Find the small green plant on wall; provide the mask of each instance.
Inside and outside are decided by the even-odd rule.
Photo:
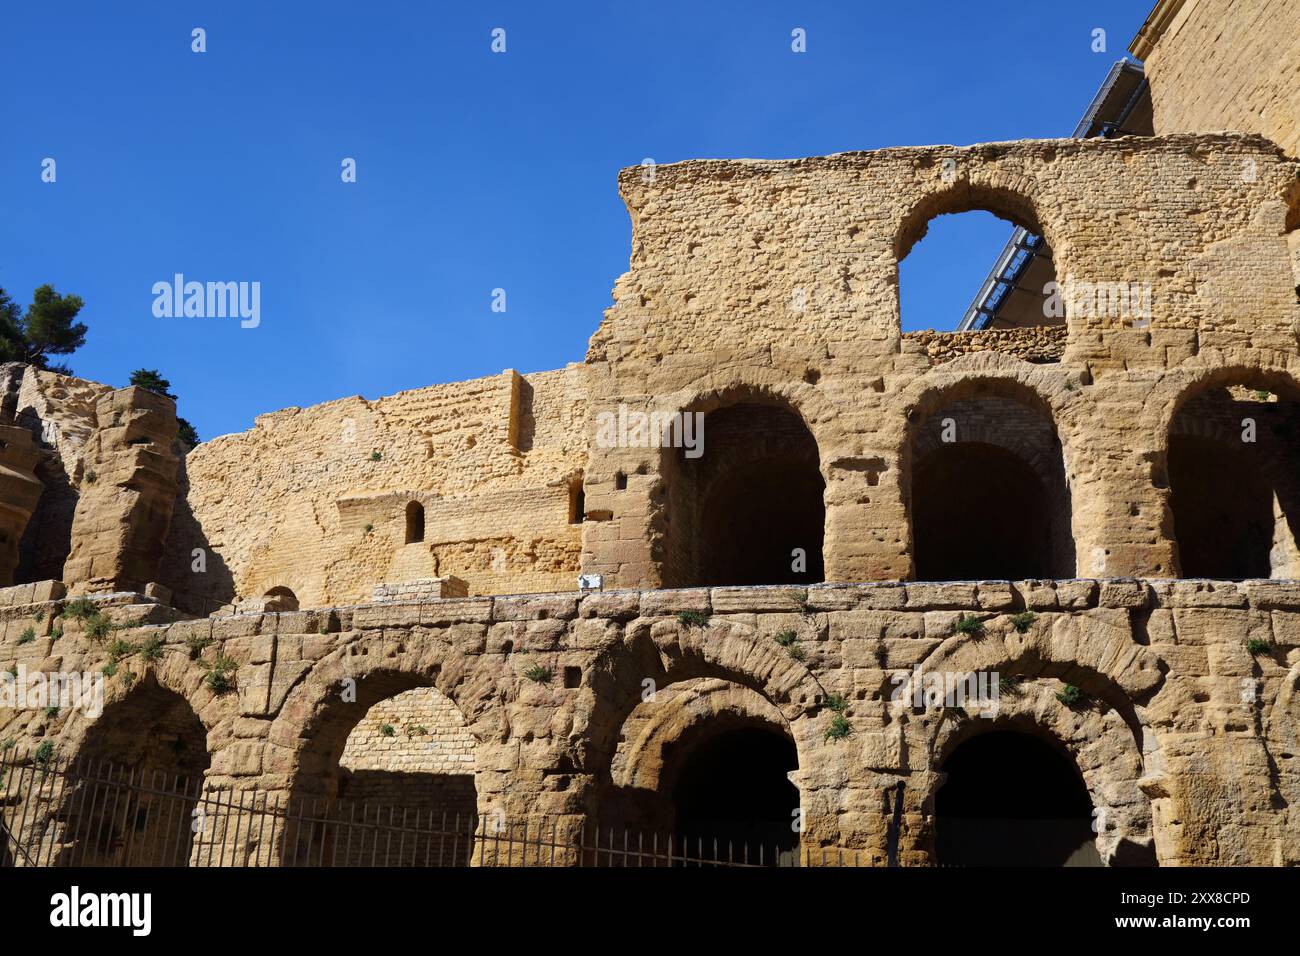
[[[551,678],[551,669],[535,664],[526,669],[523,674],[526,679],[538,683],[547,683]]]
[[[696,627],[703,628],[707,626],[709,622],[709,615],[701,612],[691,611],[682,611],[677,613],[677,618],[680,624],[687,627]]]
[[[214,660],[209,663],[204,678],[205,685],[216,694],[225,694],[234,688],[234,676],[238,665],[233,659],[223,654],[218,654]]]
[[[825,739],[830,740],[839,740],[848,737],[852,731],[851,725],[843,713],[835,713],[832,718],[825,733]]]
[[[1017,632],[1022,634],[1027,633],[1033,623],[1036,619],[1036,615],[1032,612],[1026,611],[1011,616],[1009,620],[1013,627]]]
[[[22,632],[17,640],[17,645],[22,645],[30,643],[34,641],[36,637],[35,631],[32,627],[28,627]]]
[[[1074,685],[1070,684],[1066,684],[1061,691],[1056,694],[1056,699],[1065,706],[1073,710],[1085,707],[1088,701],[1088,697],[1081,689]]]
[[[383,737],[394,737],[396,734],[396,730],[393,725],[385,723],[380,726],[380,732]]]
[[[1249,653],[1254,656],[1271,653],[1272,647],[1271,643],[1267,640],[1258,638],[1253,638],[1247,641],[1246,646]]]
[[[985,630],[984,622],[976,617],[962,614],[954,625],[954,632],[972,637],[979,637],[983,635]]]

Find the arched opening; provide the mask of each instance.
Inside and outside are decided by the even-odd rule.
[[[824,487],[816,441],[800,416],[788,407],[742,401],[707,412],[702,421],[703,453],[691,458],[687,449],[666,449],[652,525],[652,553],[660,564],[664,587],[793,584],[808,584],[823,581]]]
[[[797,848],[798,834],[792,826],[801,798],[789,775],[798,765],[796,749],[780,710],[757,691],[722,678],[691,678],[669,684],[633,708],[621,725],[618,745],[611,762],[611,788],[602,795],[599,821],[617,835],[626,829],[632,839],[656,840],[662,848],[672,836],[675,854],[695,858],[762,862],[773,865],[786,861]]]
[[[293,590],[284,586],[277,586],[268,590],[263,597],[263,609],[268,612],[287,612],[299,610],[299,602]]]
[[[765,724],[727,729],[683,752],[672,795],[675,829],[688,853],[708,859],[746,859],[756,862],[760,851],[763,862],[784,863],[798,848],[798,833],[793,825],[799,805],[799,791],[787,776],[798,767],[794,743],[784,734]]]
[[[123,699],[108,706],[89,728],[77,754],[61,810],[68,856],[78,866],[188,866],[194,844],[194,818],[205,774],[210,765],[205,728],[186,699],[157,683],[151,672]]]
[[[405,543],[409,544],[423,542],[425,537],[425,508],[418,502],[412,501],[407,504],[405,511]]]
[[[950,401],[919,423],[913,431],[911,454],[910,510],[915,579],[930,581],[965,580],[1010,580],[1074,577],[1075,559],[1071,522],[1071,498],[1065,473],[1062,447],[1051,419],[1044,411],[1011,397],[989,395]]]
[[[433,688],[400,674],[378,674],[357,682],[356,703],[331,698],[314,725],[293,786],[289,811],[321,822],[285,830],[282,851],[288,863],[333,866],[380,865],[398,866],[465,865],[471,859],[476,822],[475,741],[454,701]]]
[[[940,768],[948,776],[935,796],[935,840],[937,863],[944,866],[1098,866],[1102,864],[1096,848],[1091,799],[1078,768],[1061,748],[1019,731],[995,730],[977,734],[956,747]]]
[[[583,523],[586,513],[585,494],[582,477],[578,477],[569,483],[569,493],[568,522],[570,525]]]
[[[1235,580],[1294,576],[1300,569],[1297,540],[1300,518],[1300,407],[1295,388],[1266,382],[1207,388],[1186,400],[1171,422],[1167,458],[1169,498],[1181,577]]]
[[[896,246],[901,331],[971,331],[1065,325],[1065,316],[1056,287],[1056,273],[1052,250],[1037,223],[1031,204],[1021,197],[986,190],[986,195],[952,192],[928,197],[905,219]]]

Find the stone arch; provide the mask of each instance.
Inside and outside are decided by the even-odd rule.
[[[815,430],[801,408],[789,396],[789,390],[733,381],[725,386],[669,399],[682,415],[700,415],[705,445],[699,455],[682,448],[660,449],[657,480],[650,494],[650,553],[665,587],[817,583],[825,578],[824,547],[827,504],[826,462]],[[795,548],[805,556],[801,567],[794,558]]]
[[[1300,480],[1297,476],[1300,442],[1300,385],[1291,361],[1276,365],[1264,362],[1234,363],[1211,369],[1183,369],[1171,374],[1148,403],[1148,419],[1157,422],[1151,457],[1152,482],[1161,496],[1163,510],[1161,527],[1171,541],[1175,569],[1181,577],[1240,578],[1294,577],[1300,570]],[[1249,426],[1251,441],[1244,440]]]
[[[361,805],[422,813],[422,825],[440,827],[444,810],[450,828],[459,810],[476,816],[484,798],[477,785],[479,747],[485,739],[484,715],[495,693],[494,678],[475,668],[479,661],[456,651],[448,642],[420,641],[418,648],[391,644],[376,633],[360,636],[318,662],[299,686],[290,692],[269,732],[271,757],[287,766],[285,802],[294,812],[362,814]],[[390,704],[427,687],[459,714],[447,728],[471,741],[472,755],[454,781],[433,779],[451,775],[422,765],[399,766],[401,754],[395,756],[391,770],[372,760],[362,769],[367,779],[359,781],[357,770],[341,767],[351,737],[376,706]],[[329,823],[283,833],[279,852],[287,862],[325,854],[327,859],[342,863],[338,853],[365,854],[367,847],[349,845],[341,852]],[[464,862],[470,859],[475,819],[460,819],[454,850]],[[449,836],[445,846],[430,843],[424,851],[443,856],[453,845]],[[374,737],[396,737],[417,731],[404,725]],[[425,736],[436,738],[440,729],[424,726]]]
[[[198,843],[191,822],[216,759],[209,746],[211,731],[186,693],[161,674],[161,669],[151,667],[129,688],[116,680],[106,698],[103,712],[93,719],[74,722],[65,730],[61,746],[72,755],[67,783],[56,813],[66,840],[64,850],[79,865],[188,866]]]
[[[940,183],[938,187],[924,193],[902,214],[894,233],[894,328],[897,333],[902,330],[902,263],[928,232],[930,223],[938,217],[973,212],[986,212],[1004,221],[1011,227],[1020,227],[1031,237],[1043,237],[1033,248],[1025,253],[1036,269],[1042,269],[1038,262],[1047,263],[1046,275],[1056,276],[1052,263],[1056,255],[1052,238],[1045,231],[1057,232],[1050,222],[1044,226],[1030,180],[1008,185],[1004,177],[988,179],[977,169],[975,182],[965,177],[970,170],[959,168],[953,171],[964,177],[949,184]],[[1020,324],[1044,325],[1051,324],[1043,315],[1033,322],[1025,322],[1022,314]],[[963,308],[967,304],[961,301],[956,307]],[[990,249],[991,258],[998,250]]]
[[[939,767],[963,734],[975,733],[1004,721],[1054,734],[1080,767],[1094,804],[1115,810],[1115,828],[1099,835],[1098,846],[1104,863],[1127,863],[1148,859],[1153,850],[1151,821],[1159,803],[1168,799],[1159,740],[1148,722],[1144,705],[1162,685],[1166,665],[1150,648],[1133,643],[1129,630],[1101,620],[1065,616],[1037,619],[1023,635],[998,620],[990,621],[985,637],[975,640],[960,635],[947,639],[921,663],[922,671],[933,674],[987,674],[1021,681],[1019,689],[1000,692],[993,718],[984,717],[982,708],[962,716],[935,709],[918,716],[910,713],[910,698],[890,703],[891,720],[901,722],[912,747],[929,756],[916,801],[923,814],[932,815],[934,794],[942,783]],[[1095,703],[1078,711],[1066,707],[1055,696],[1065,682],[1078,687]],[[933,833],[927,829],[916,837],[931,851]],[[1095,757],[1088,753],[1101,746]]]
[[[1073,577],[1077,570],[1068,447],[1059,422],[1058,409],[1066,402],[1056,392],[1067,393],[1066,380],[1059,372],[1048,372],[1009,357],[980,353],[952,363],[956,367],[923,379],[899,399],[902,423],[900,470],[902,500],[907,513],[912,575],[928,580]]]
[[[963,178],[931,190],[918,197],[900,219],[895,231],[894,252],[896,260],[904,258],[925,234],[927,224],[938,215],[984,210],[1044,237],[1054,247],[1053,239],[1057,231],[1053,223],[1044,221],[1039,212],[1038,203],[1030,188],[1018,189],[1005,185],[964,178],[963,170],[958,169]],[[1027,181],[1020,185],[1031,186]]]
[[[592,681],[587,704],[590,709],[589,730],[585,741],[584,768],[609,782],[620,731],[648,688],[661,689],[682,681],[697,679],[717,679],[754,691],[780,714],[794,736],[801,768],[816,735],[808,719],[825,701],[827,694],[811,671],[803,664],[790,658],[772,639],[757,636],[748,629],[733,623],[712,623],[704,627],[674,624],[677,633],[651,636],[649,622],[617,648],[602,653],[592,665]]]
[[[675,682],[638,704],[626,718],[611,768],[612,788],[601,801],[601,826],[674,836],[694,853],[712,853],[710,838],[720,840],[719,855],[776,862],[780,852],[792,852],[797,842],[790,824],[801,798],[795,779],[799,767],[794,733],[781,711],[755,690],[716,678],[696,678]]]
[[[275,586],[267,590],[263,596],[262,603],[262,610],[266,612],[290,612],[299,610],[299,602],[297,596],[291,588],[284,586]]]

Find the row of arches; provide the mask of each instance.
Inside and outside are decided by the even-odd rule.
[[[1076,554],[1070,469],[1050,406],[1029,388],[1003,380],[974,378],[914,414],[902,460],[904,503],[910,524],[913,579],[929,581],[990,580],[1106,576],[1095,556]],[[651,553],[664,587],[812,584],[825,578],[826,469],[813,431],[790,403],[757,390],[701,405],[708,453],[690,458],[683,449],[664,449],[651,502]],[[1154,486],[1168,501],[1168,515],[1156,524],[1175,546],[1174,567],[1155,569],[1171,576],[1240,579],[1296,576],[1300,571],[1297,536],[1300,531],[1300,389],[1290,379],[1241,377],[1230,381],[1215,380],[1182,400],[1169,425],[1167,453],[1151,475]]]
[[[601,826],[668,835],[701,859],[746,859],[779,866],[798,862],[805,800],[800,788],[800,748],[785,712],[754,687],[716,676],[678,680],[630,709],[618,729],[609,772],[595,812]],[[930,862],[937,865],[1096,866],[1104,861],[1097,843],[1097,808],[1072,748],[1032,720],[1014,716],[953,734],[934,757],[938,784],[925,807],[932,817]],[[432,686],[428,676],[379,670],[362,681],[355,701],[329,701],[320,709],[299,756],[291,797],[331,805],[395,807],[463,823],[478,813],[476,738],[457,704]],[[153,813],[145,796],[123,816],[108,791],[70,791],[60,813],[69,832],[94,834],[94,846],[80,859],[97,866],[121,862],[124,851],[137,863],[185,865],[197,850],[195,834],[176,822],[190,818],[210,768],[205,727],[184,697],[158,683],[152,673],[94,722],[78,748],[81,760],[106,761],[160,791],[193,794],[187,805]],[[319,858],[352,865],[375,862],[374,849],[364,843],[333,846],[327,823],[305,830],[287,828],[275,838],[274,853],[286,864],[310,865]],[[1150,846],[1126,856],[1110,854],[1109,863],[1155,863]],[[456,847],[457,863],[472,861],[471,839]],[[404,865],[427,863],[415,848],[398,862]],[[312,811],[328,821],[330,811]]]

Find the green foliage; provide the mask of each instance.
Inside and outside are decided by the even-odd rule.
[[[405,729],[408,738],[412,738],[416,736],[424,736],[429,734],[428,729],[422,725],[407,725]]]
[[[33,616],[35,621],[42,622],[44,618],[45,613],[43,609],[38,609]]]
[[[213,639],[207,636],[191,635],[186,638],[186,644],[191,653],[192,658],[198,657],[205,649],[213,643]]]
[[[5,739],[0,745],[0,752],[4,752],[15,748],[17,743],[15,738],[10,737]]]
[[[35,760],[38,765],[43,766],[47,765],[54,756],[54,745],[52,741],[46,740],[39,745],[33,755]]]
[[[983,635],[985,630],[984,622],[978,618],[962,614],[954,626],[954,632],[973,637],[979,637]]]
[[[1066,684],[1062,690],[1056,694],[1056,699],[1061,703],[1071,709],[1082,709],[1086,704],[1088,699],[1087,696],[1081,689],[1074,685]]]
[[[707,627],[709,620],[709,615],[701,612],[691,611],[680,611],[676,616],[679,623],[687,627],[698,627],[702,628]]]
[[[166,397],[176,402],[179,398],[170,391],[172,384],[155,369],[147,369],[141,368],[133,371],[130,376],[129,384]],[[185,419],[177,417],[179,439],[191,449],[201,442],[195,427]]]
[[[91,600],[85,597],[78,597],[66,603],[62,608],[61,615],[75,619],[84,619],[96,613],[96,606]]]
[[[783,647],[789,647],[795,644],[797,640],[797,633],[793,630],[785,630],[775,635],[774,640]]]
[[[171,386],[169,381],[162,376],[157,369],[149,369],[139,368],[130,373],[129,385],[139,387],[175,401],[176,397],[170,390]]]
[[[378,451],[372,451],[370,458],[373,461],[380,461],[382,458],[382,453]]]
[[[97,480],[97,472],[90,470],[85,474],[84,479],[87,484],[94,484]]]
[[[86,635],[97,642],[104,640],[113,628],[111,620],[103,615],[96,613],[85,620]]]
[[[828,694],[822,705],[827,709],[835,713],[843,713],[848,708],[848,702],[843,696],[837,693]]]
[[[118,672],[119,666],[118,662],[114,661],[111,661],[102,668],[102,672],[106,678],[112,678]]]
[[[21,633],[17,640],[17,645],[22,645],[30,643],[34,641],[36,637],[35,629],[29,626]]]
[[[825,740],[839,740],[847,737],[852,733],[852,728],[846,717],[841,713],[835,713],[825,733]]]
[[[1015,676],[1005,675],[1000,675],[997,686],[999,695],[1013,696],[1019,694],[1022,689],[1023,678]]]
[[[164,648],[164,643],[161,637],[153,636],[144,641],[140,648],[140,652],[143,659],[150,662],[154,662],[162,659]]]
[[[380,730],[381,735],[385,737],[394,737],[396,734],[396,730],[393,725],[385,723],[381,725]]]
[[[1011,616],[1009,620],[1016,631],[1022,634],[1027,632],[1034,621],[1036,620],[1036,616],[1033,612],[1025,611]]]
[[[1271,653],[1272,645],[1268,640],[1259,638],[1252,638],[1246,642],[1247,651],[1252,655],[1258,655]]]
[[[207,663],[207,670],[204,677],[204,681],[208,688],[217,694],[225,694],[234,688],[234,675],[238,666],[234,660],[224,654],[219,653],[213,661]]]
[[[796,644],[786,648],[787,654],[791,659],[802,663],[806,658],[806,654],[802,647]]]
[[[124,640],[117,640],[112,643],[108,650],[109,658],[111,662],[119,662],[124,659],[133,655],[140,649],[138,645]]]
[[[374,526],[370,523],[367,523],[363,529],[363,534],[370,534],[373,530]]]
[[[56,640],[63,637],[63,629],[61,625],[55,625],[51,633],[51,637]]]
[[[60,711],[60,706],[48,706],[43,710],[45,718],[52,718],[57,717]]]
[[[524,671],[523,676],[527,679],[539,683],[545,683],[550,681],[552,675],[550,669],[539,665],[533,665]]]
[[[50,365],[50,356],[71,354],[84,344],[88,327],[74,320],[85,302],[77,295],[62,296],[46,283],[35,290],[31,303],[23,313],[14,301],[0,288],[0,361],[14,361],[27,363],[39,368],[67,372],[66,368]]]
[[[125,688],[128,690],[132,687],[138,678],[138,676],[134,672],[127,670],[122,677]]]

